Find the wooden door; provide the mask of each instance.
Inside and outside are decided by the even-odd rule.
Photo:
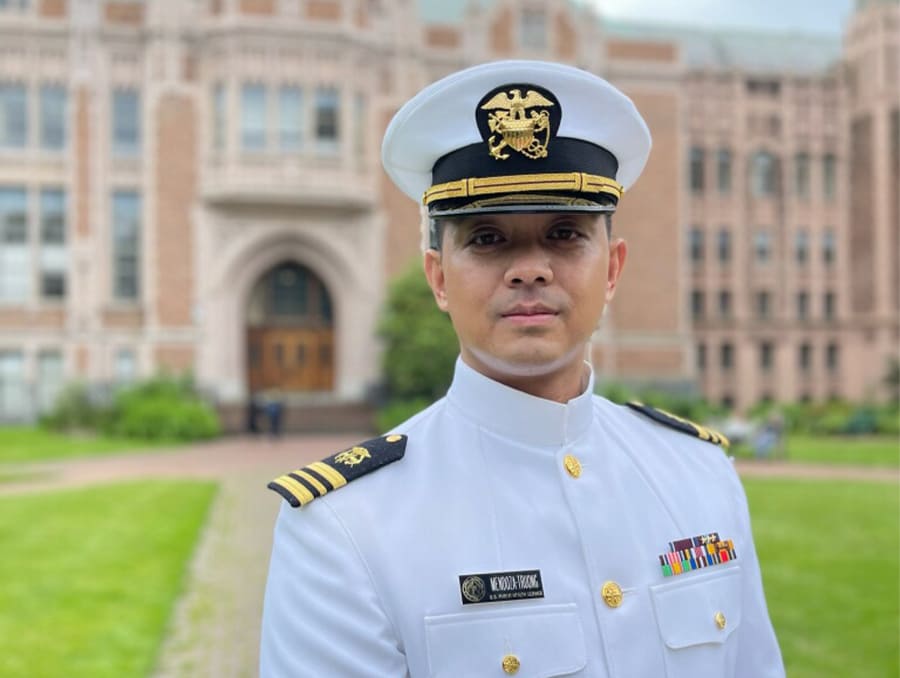
[[[329,391],[334,385],[333,332],[329,327],[325,329],[265,327],[248,329],[248,367],[250,388],[253,392],[269,389],[278,389],[284,391]]]

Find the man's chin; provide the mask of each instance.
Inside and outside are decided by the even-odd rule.
[[[517,353],[513,351],[502,355],[491,354],[477,349],[470,349],[471,354],[487,371],[488,375],[503,375],[515,378],[534,378],[552,375],[571,367],[575,364],[583,364],[585,351],[583,347],[576,347],[563,354],[558,352],[542,351],[532,351]],[[473,365],[478,369],[479,365]]]

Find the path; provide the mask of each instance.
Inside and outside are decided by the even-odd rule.
[[[38,492],[134,478],[173,477],[206,478],[218,480],[220,488],[191,566],[184,596],[179,600],[154,678],[251,678],[257,675],[259,624],[274,518],[282,499],[265,488],[267,481],[280,473],[321,458],[370,436],[363,434],[288,437],[277,441],[260,438],[239,437],[167,451],[91,458],[25,466],[4,466],[0,469],[23,473],[24,481],[0,484],[0,495]],[[736,465],[741,476],[771,476],[801,478],[834,478],[897,483],[900,479],[900,469],[791,464],[783,462],[739,461]]]

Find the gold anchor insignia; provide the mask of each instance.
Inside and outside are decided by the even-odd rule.
[[[372,457],[366,448],[356,446],[337,455],[334,460],[337,463],[341,463],[351,467],[362,462],[363,460]]]
[[[490,110],[488,125],[492,134],[488,141],[491,156],[497,160],[510,158],[510,154],[501,152],[507,146],[531,159],[546,158],[550,132],[550,113],[546,110],[531,110],[527,116],[525,110],[540,106],[554,106],[553,102],[533,90],[528,90],[523,98],[519,89],[514,89],[509,92],[499,92],[481,107],[482,110]],[[535,135],[544,132],[543,142]],[[503,137],[497,142],[497,134]]]

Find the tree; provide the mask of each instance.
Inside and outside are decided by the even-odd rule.
[[[418,260],[390,284],[387,300],[379,324],[378,333],[385,346],[382,367],[388,398],[393,401],[402,400],[433,400],[443,396],[450,384],[459,345],[448,316],[438,309],[423,273],[421,264]]]

